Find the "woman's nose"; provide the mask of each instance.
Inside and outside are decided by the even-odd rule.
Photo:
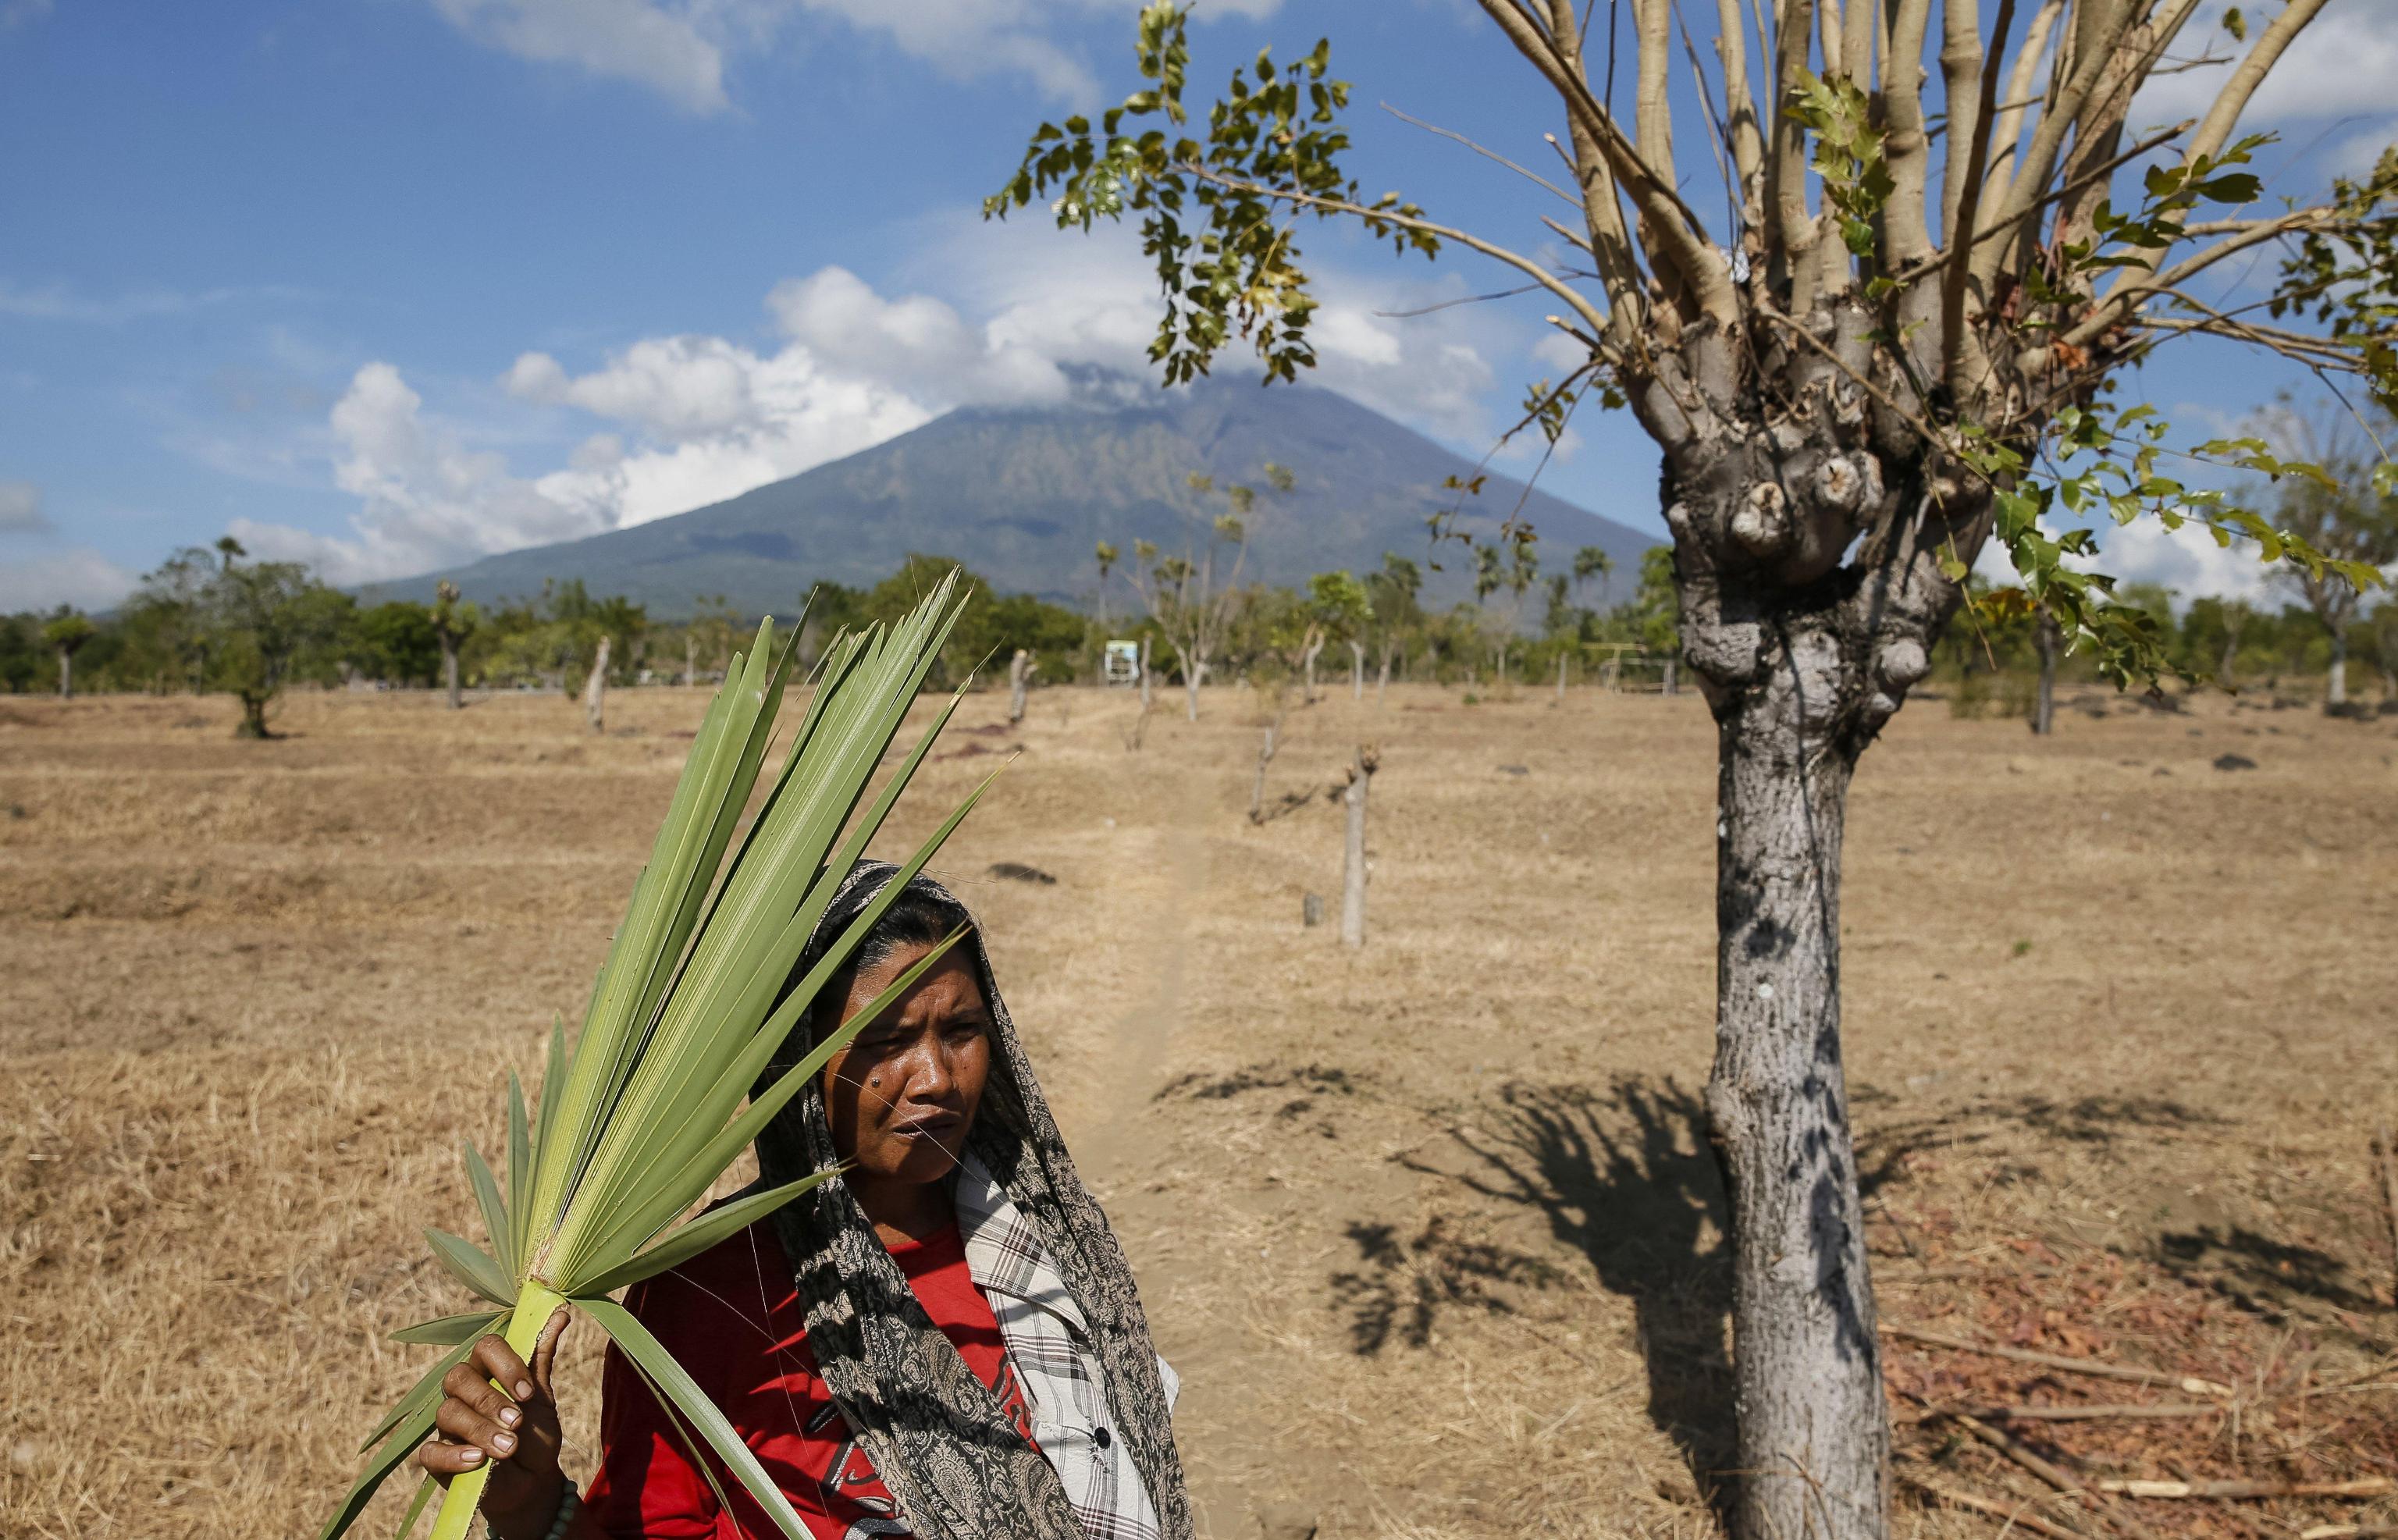
[[[949,1099],[957,1080],[949,1047],[938,1033],[926,1033],[909,1053],[903,1067],[903,1086],[906,1096],[911,1100],[936,1101]]]

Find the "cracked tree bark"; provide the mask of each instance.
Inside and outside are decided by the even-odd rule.
[[[1862,337],[1873,323],[1860,307],[1827,305],[1807,319],[1819,346],[1802,349],[1768,329],[1746,345],[1704,325],[1688,331],[1633,405],[1665,451],[1662,499],[1675,539],[1682,649],[1718,724],[1718,1037],[1706,1101],[1731,1214],[1738,1440],[1733,1531],[1741,1535],[1876,1539],[1887,1533],[1889,1434],[1841,1055],[1839,898],[1846,794],[1857,759],[1929,668],[1929,646],[1960,598],[1939,570],[1944,551],[1974,552],[1988,531],[1988,495],[1857,383],[1875,366]]]

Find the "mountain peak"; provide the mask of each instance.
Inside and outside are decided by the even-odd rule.
[[[817,581],[864,586],[888,574],[912,550],[956,557],[1004,592],[1022,591],[1066,602],[1087,602],[1097,583],[1092,548],[1104,540],[1126,551],[1142,539],[1170,550],[1203,544],[1216,503],[1189,485],[1193,475],[1258,487],[1244,580],[1296,585],[1316,571],[1374,568],[1387,550],[1421,561],[1431,554],[1428,520],[1456,501],[1444,480],[1474,474],[1471,464],[1422,436],[1327,389],[1207,380],[1168,390],[1093,367],[1073,371],[1068,400],[1039,405],[963,407],[880,445],[704,508],[579,540],[505,553],[449,573],[471,597],[488,601],[538,592],[545,579],[581,579],[594,593],[623,593],[665,617],[689,614],[698,596],[721,594],[744,614],[787,611]],[[1535,490],[1521,511],[1555,553],[1594,544],[1632,570],[1651,538]],[[1493,475],[1460,516],[1460,528],[1487,534],[1517,504],[1521,484]],[[1445,560],[1446,573],[1428,574],[1428,598],[1442,603],[1469,592],[1462,561]],[[374,598],[430,594],[430,575],[368,589]],[[1267,464],[1287,466],[1296,484],[1287,495],[1262,489]]]

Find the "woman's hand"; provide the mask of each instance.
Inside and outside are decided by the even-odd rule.
[[[561,1306],[545,1325],[529,1367],[500,1335],[486,1335],[442,1380],[445,1396],[435,1415],[438,1438],[419,1449],[418,1464],[445,1487],[451,1478],[488,1466],[491,1470],[479,1506],[492,1535],[502,1540],[538,1540],[553,1522],[563,1494],[564,1479],[558,1459],[562,1438],[551,1387],[551,1370],[570,1313]]]

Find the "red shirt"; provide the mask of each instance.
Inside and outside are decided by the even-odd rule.
[[[829,1396],[804,1340],[803,1314],[790,1268],[773,1228],[762,1223],[633,1289],[626,1304],[721,1409],[818,1540],[855,1540],[900,1533],[896,1506]],[[735,1535],[775,1540],[777,1527],[712,1452],[699,1446],[731,1506],[721,1506],[683,1438],[630,1363],[612,1344],[603,1371],[601,1464],[584,1502],[601,1529],[618,1540],[732,1540]],[[1030,1440],[1031,1415],[992,1312],[972,1278],[955,1224],[923,1241],[893,1247],[892,1253],[928,1314]]]

